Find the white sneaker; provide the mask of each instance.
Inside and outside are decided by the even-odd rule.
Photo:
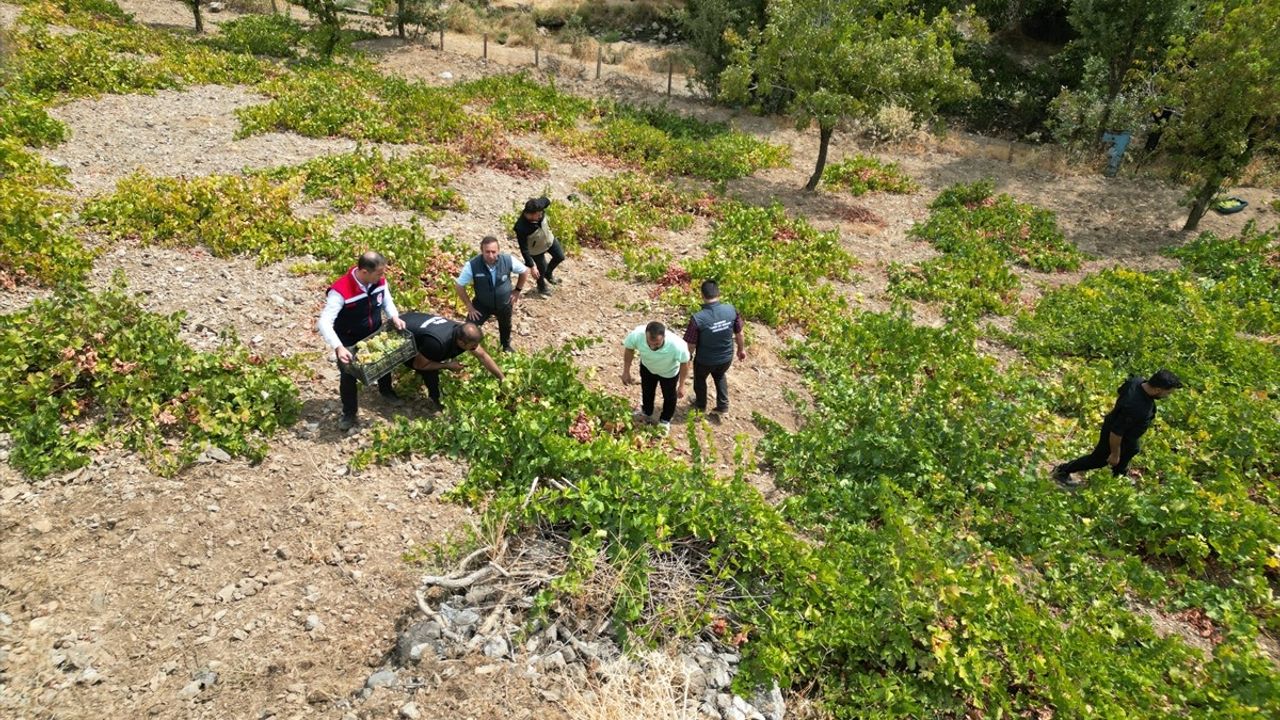
[[[659,423],[661,433],[664,435],[669,435],[671,428],[671,423],[667,421],[664,421]]]

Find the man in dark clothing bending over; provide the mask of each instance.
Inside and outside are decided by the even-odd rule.
[[[551,289],[549,285],[559,284],[559,280],[554,277],[554,271],[565,258],[562,246],[552,233],[545,214],[550,201],[546,196],[527,200],[522,213],[513,228],[525,266],[535,267],[538,291],[544,297],[550,295]],[[548,253],[551,258],[549,263],[546,259]]]
[[[504,374],[494,361],[480,346],[483,336],[483,330],[471,322],[461,323],[426,313],[411,312],[401,315],[407,329],[413,333],[418,354],[406,363],[422,378],[430,399],[436,407],[440,406],[439,372],[444,369],[458,371],[463,367],[455,358],[466,352],[474,354],[488,372],[500,381],[504,379]]]
[[[1105,418],[1101,428],[1099,441],[1092,452],[1075,460],[1055,467],[1053,476],[1056,481],[1068,487],[1076,486],[1083,481],[1072,481],[1072,473],[1110,466],[1113,474],[1118,477],[1126,474],[1130,461],[1140,450],[1139,439],[1151,425],[1156,415],[1156,400],[1167,397],[1176,389],[1183,387],[1180,379],[1170,371],[1162,368],[1149,379],[1132,376],[1119,387],[1115,405]]]
[[[745,360],[746,354],[743,333],[744,322],[732,305],[720,301],[720,292],[716,283],[712,279],[702,282],[701,289],[703,308],[692,316],[683,339],[694,352],[693,375],[694,396],[691,406],[705,411],[708,397],[707,378],[709,374],[716,383],[716,399],[715,412],[723,414],[729,410],[728,382],[726,375],[733,361],[735,344],[738,360]]]

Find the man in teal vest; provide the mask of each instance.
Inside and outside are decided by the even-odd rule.
[[[467,309],[467,318],[478,326],[483,325],[489,317],[496,316],[499,324],[500,343],[503,351],[510,352],[512,314],[516,303],[521,296],[529,270],[521,261],[499,251],[499,242],[496,237],[486,236],[480,243],[480,254],[473,257],[465,264],[456,280],[455,289],[458,297]],[[468,298],[466,288],[474,284],[474,297]],[[517,276],[514,288],[511,277],[513,273]]]

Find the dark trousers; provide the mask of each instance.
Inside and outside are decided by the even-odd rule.
[[[476,326],[481,326],[491,317],[496,317],[498,322],[501,347],[505,349],[510,346],[513,308],[510,304],[494,309],[481,306],[477,304],[476,309],[482,314],[475,322]]]
[[[526,243],[521,243],[521,251],[525,265],[534,265],[537,269],[540,277],[537,282],[538,290],[545,290],[547,286],[547,280],[552,277],[555,269],[565,258],[565,254],[560,243],[557,238],[546,252],[535,255],[531,255],[528,251]],[[551,258],[549,263],[547,259],[548,254]]]
[[[1090,453],[1061,466],[1060,470],[1068,474],[1105,467],[1110,454],[1110,431],[1104,426],[1100,433],[1099,441],[1095,447]],[[1121,441],[1119,462],[1112,470],[1113,475],[1118,476],[1123,475],[1127,472],[1130,461],[1140,452],[1139,436],[1123,436]]]
[[[352,375],[345,372],[340,372],[340,395],[342,406],[342,412],[344,416],[353,417],[358,413],[358,391],[359,381]],[[392,375],[388,374],[377,381],[380,392],[387,393],[392,392]]]
[[[733,361],[717,365],[704,365],[696,362],[694,363],[693,382],[694,396],[693,407],[705,410],[707,399],[707,376],[711,376],[715,383],[717,400],[715,409],[722,412],[728,410],[729,404],[728,384],[726,375]]]
[[[441,394],[440,389],[440,370],[414,370],[422,380],[428,391],[429,398],[438,404],[440,403]]]
[[[678,375],[668,378],[662,377],[649,371],[644,364],[640,362],[640,372],[642,395],[641,412],[646,415],[652,415],[654,409],[655,397],[657,387],[660,383],[662,388],[663,404],[660,418],[660,422],[670,422],[674,415],[677,403],[676,390]]]

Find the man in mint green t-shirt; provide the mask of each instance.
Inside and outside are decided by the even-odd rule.
[[[642,405],[637,417],[647,422],[652,422],[657,385],[662,387],[663,405],[659,421],[664,432],[668,432],[678,399],[684,396],[684,384],[689,373],[690,355],[687,344],[680,338],[667,336],[665,326],[660,322],[655,321],[637,327],[626,336],[623,344],[624,348],[622,381],[626,386],[634,383],[631,366],[634,357],[639,354],[642,391]]]

